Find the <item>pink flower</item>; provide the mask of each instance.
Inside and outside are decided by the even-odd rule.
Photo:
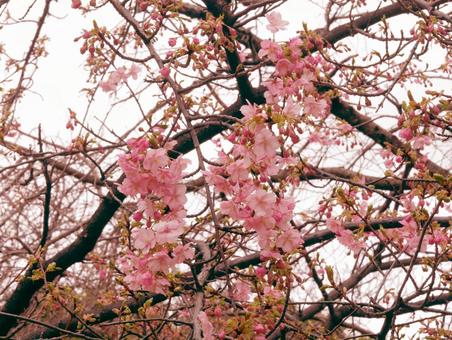
[[[144,212],[144,214],[148,217],[153,217],[153,216],[155,209],[154,205],[154,201],[149,199],[142,199],[137,203],[137,207],[139,210],[139,212]]]
[[[221,317],[223,313],[221,308],[218,306],[217,305],[214,309],[214,316],[218,318]]]
[[[132,79],[136,80],[138,76],[138,74],[141,70],[140,66],[139,66],[136,64],[132,64],[132,65],[129,70],[127,75],[131,77],[132,77]]]
[[[182,210],[187,200],[187,198],[185,194],[186,193],[186,189],[185,185],[181,184],[177,184],[179,185],[171,185],[166,187],[165,190],[163,197],[164,195],[164,200],[173,211]]]
[[[101,281],[106,279],[107,277],[107,273],[105,269],[100,269],[99,272],[99,280],[101,280]]]
[[[132,218],[133,216],[133,220],[137,222],[141,221],[141,220],[143,217],[143,213],[140,211],[136,211],[135,213],[134,211]]]
[[[258,233],[260,238],[270,238],[276,234],[276,230],[273,230],[275,226],[275,221],[272,217],[261,215],[263,216],[257,216],[256,214],[252,217],[250,217],[245,220],[245,228],[250,230],[254,230]],[[271,241],[269,239],[267,243]]]
[[[409,128],[404,128],[399,131],[399,136],[404,139],[408,141],[412,139],[413,138],[413,134],[411,129]]]
[[[403,226],[402,230],[409,233],[409,234],[413,234],[417,233],[417,230],[418,226],[416,222],[411,215],[408,215],[400,222]]]
[[[123,66],[121,67],[120,67],[115,71],[113,71],[110,75],[109,80],[117,84],[121,81],[127,81],[128,77],[128,73],[125,67]]]
[[[240,109],[240,110],[244,116],[245,121],[246,120],[250,120],[254,118],[257,114],[258,112],[257,107],[253,104],[246,104],[248,105],[243,105]]]
[[[344,123],[340,125],[339,124],[339,129],[343,134],[347,134],[353,131],[353,127],[349,124],[348,123]]]
[[[146,151],[149,146],[149,143],[147,139],[143,138],[132,138],[127,141],[127,145],[133,150],[131,151],[139,153]]]
[[[180,263],[188,259],[192,259],[194,256],[194,250],[190,247],[191,246],[187,244],[185,245],[179,245],[175,248],[174,249],[172,253],[173,255],[173,259],[176,263]]]
[[[249,286],[248,283],[239,280],[234,284],[233,298],[239,301],[248,301],[249,297],[251,291]]]
[[[119,191],[126,195],[133,196],[138,194],[142,194],[142,195],[146,194],[147,191],[145,186],[143,186],[142,180],[137,179],[125,178],[124,180],[118,188]]]
[[[173,264],[173,259],[169,256],[167,252],[162,250],[152,255],[147,264],[148,265],[148,269],[154,272],[159,272],[168,273]]]
[[[294,119],[295,118],[299,116],[301,110],[301,106],[298,104],[293,102],[292,98],[290,96],[282,112],[286,117]]]
[[[156,234],[156,242],[160,244],[169,242],[173,242],[177,240],[178,236],[184,232],[183,224],[180,221],[174,220],[170,221],[160,222],[153,226]]]
[[[260,259],[263,261],[265,261],[269,259],[281,259],[282,257],[280,253],[276,251],[273,251],[265,249],[260,252]]]
[[[171,176],[171,179],[175,181],[176,182],[181,180],[184,175],[184,171],[189,164],[190,164],[190,160],[182,157],[178,157],[176,160],[172,161],[169,168]]]
[[[281,76],[285,76],[291,72],[293,68],[293,64],[289,61],[286,59],[279,59],[276,65],[276,70],[278,75]]]
[[[417,206],[416,202],[414,200],[414,195],[412,191],[410,194],[405,195],[400,198],[400,202],[401,201],[403,206],[407,212],[412,212],[416,210]]]
[[[295,204],[293,198],[287,198],[283,199],[280,199],[274,210],[273,216],[276,222],[279,226],[284,226],[289,225],[289,224],[293,217],[293,210],[295,206]]]
[[[257,189],[253,194],[248,197],[246,201],[249,207],[254,210],[256,216],[271,216],[273,211],[273,207],[275,203],[276,199],[275,195],[262,189]]]
[[[344,230],[337,234],[337,238],[340,243],[345,246],[353,252],[355,257],[356,257],[361,250],[365,247],[365,243],[362,241],[356,240],[354,234],[349,230]]]
[[[291,252],[303,243],[303,241],[299,232],[293,229],[287,229],[289,230],[284,230],[278,237],[276,242],[276,246],[280,248],[285,252]]]
[[[155,232],[149,229],[139,229],[134,231],[133,236],[134,244],[135,248],[140,249],[149,249],[154,247],[156,242]]]
[[[240,208],[237,204],[232,201],[225,201],[220,203],[220,209],[222,213],[222,214],[230,216],[232,219],[236,220],[240,219]]]
[[[117,84],[115,84],[109,81],[101,81],[99,85],[104,92],[112,92],[116,90]]]
[[[412,147],[416,150],[422,150],[426,145],[430,145],[432,142],[431,138],[428,136],[416,136],[418,137],[414,137]]]
[[[266,157],[271,158],[275,157],[276,152],[277,147],[278,149],[279,144],[277,139],[271,131],[267,129],[262,129],[258,132],[256,132],[255,142],[252,150],[256,156],[257,160],[260,160]]]
[[[344,230],[344,228],[342,222],[336,219],[332,218],[328,218],[326,221],[326,225],[330,231],[337,234]]]
[[[175,46],[177,42],[177,38],[176,38],[172,37],[174,38],[169,38],[168,43],[168,44],[170,47],[174,47]]]
[[[203,174],[207,183],[210,185],[213,185],[218,192],[222,192],[227,194],[231,193],[232,188],[228,181],[223,177],[222,176],[205,171]]]
[[[322,145],[330,145],[332,144],[332,140],[328,138],[328,136],[324,134],[318,133],[320,132],[314,131],[316,132],[312,132],[309,136],[309,142],[314,143],[318,143]]]
[[[129,284],[130,288],[136,290],[141,289],[142,286],[145,289],[149,289],[153,286],[155,282],[153,273],[149,272],[146,272],[142,273],[135,273],[135,275],[127,275],[125,281]]]
[[[271,60],[275,62],[282,57],[283,53],[282,49],[280,45],[270,40],[263,40],[261,43],[261,48],[258,53],[258,56],[261,58],[268,56]]]
[[[305,98],[304,99],[304,112],[309,115],[311,115],[318,118],[325,118],[327,114],[328,102],[324,99],[319,99],[312,97],[314,96],[309,96]]]
[[[299,79],[294,84],[294,86],[298,87],[303,88],[305,92],[310,93],[312,93],[316,91],[313,83],[317,78],[317,76],[312,72],[304,68],[302,68],[302,72]]]
[[[386,159],[384,162],[384,164],[387,169],[391,169],[394,165],[393,160],[391,159]]]
[[[282,20],[282,15],[278,12],[273,12],[266,15],[266,19],[268,20],[269,24],[266,26],[268,30],[274,33],[278,32],[280,30],[285,30],[287,25],[289,24],[289,22],[284,20]]]
[[[267,286],[264,288],[264,292],[263,292],[265,297],[269,297],[274,299],[278,299],[282,298],[283,294],[278,290],[271,288],[273,287]]]
[[[121,67],[117,69],[117,70],[110,73],[108,79],[105,81],[103,81],[99,84],[103,91],[106,92],[111,92],[116,90],[118,86],[121,81],[127,81],[128,76],[129,78],[129,73],[127,72],[125,67]]]
[[[143,162],[143,168],[150,171],[152,174],[157,175],[157,170],[160,168],[166,167],[169,163],[169,157],[167,156],[167,152],[164,148],[161,148],[157,149],[152,149],[147,151],[146,154],[145,158]]]
[[[427,239],[429,244],[434,244],[439,246],[441,245],[445,247],[450,243],[450,239],[447,235],[445,231],[436,229],[436,230],[433,231],[433,234],[428,236]]]
[[[249,171],[249,169],[248,169],[251,164],[249,160],[245,159],[240,159],[242,160],[235,161],[226,167],[227,172],[230,174],[230,179],[234,182],[239,182],[248,179]]]

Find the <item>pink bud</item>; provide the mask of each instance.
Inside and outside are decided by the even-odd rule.
[[[101,269],[99,272],[99,278],[100,280],[104,280],[106,278],[107,274],[105,269]]]
[[[220,307],[218,305],[216,308],[215,306],[214,312],[214,316],[217,317],[221,317],[222,315],[222,311]]]
[[[265,332],[265,327],[261,324],[259,324],[261,323],[257,324],[254,328],[255,333],[260,334],[266,333]]]
[[[160,70],[160,74],[165,78],[167,79],[168,77],[169,79],[170,71],[169,67],[166,66],[164,67]]]
[[[147,7],[148,7],[148,3],[145,1],[143,1],[139,3],[139,10],[142,11],[146,11]]]
[[[410,128],[404,128],[399,131],[399,136],[407,141],[412,139],[413,137],[413,136],[412,132]]]
[[[174,47],[175,46],[177,42],[177,38],[170,38],[168,41],[168,45],[171,47]]]
[[[264,267],[257,267],[256,270],[256,276],[261,279],[264,277],[267,271],[266,270]]]
[[[75,9],[76,9],[80,8],[81,4],[81,0],[72,0],[72,4],[71,7]]]
[[[285,262],[281,260],[278,260],[276,263],[277,268],[280,269],[284,269],[286,266]]]
[[[138,222],[139,221],[143,218],[143,213],[140,211],[138,211],[134,213],[133,216],[134,221]]]

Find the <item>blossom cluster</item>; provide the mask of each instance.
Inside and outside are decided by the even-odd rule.
[[[134,229],[133,236],[134,246],[139,253],[138,257],[131,252],[122,258],[123,270],[127,273],[126,280],[132,289],[141,288],[157,292],[169,284],[165,276],[172,268],[193,256],[193,251],[188,244],[178,244],[178,238],[184,232],[186,211],[184,207],[186,200],[186,187],[181,182],[188,162],[185,158],[170,159],[167,153],[170,146],[155,149],[151,149],[148,141],[144,138],[129,140],[130,152],[119,157],[118,163],[125,174],[125,178],[118,189],[126,195],[138,197],[137,209],[133,216],[134,222],[142,227]]]
[[[263,40],[259,54],[260,58],[267,58],[275,64],[275,72],[271,78],[264,82],[266,106],[259,106],[249,103],[241,107],[242,119],[228,139],[233,145],[231,151],[222,153],[219,160],[220,166],[212,166],[204,175],[208,183],[214,186],[216,191],[225,194],[229,199],[220,203],[221,213],[233,221],[241,223],[246,230],[257,233],[258,243],[264,257],[279,258],[281,253],[291,253],[304,243],[300,233],[293,225],[295,202],[282,185],[274,187],[271,178],[287,167],[296,165],[297,161],[292,152],[293,145],[284,145],[287,136],[295,145],[299,140],[296,132],[302,119],[321,120],[327,118],[329,111],[329,99],[317,91],[313,83],[319,76],[319,68],[323,66],[321,58],[302,55],[301,47],[303,43],[300,38],[293,38],[286,44],[282,45],[270,40]],[[285,22],[277,14],[266,18],[270,21],[269,29],[276,32],[285,26]]]

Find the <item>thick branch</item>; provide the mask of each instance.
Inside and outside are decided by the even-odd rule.
[[[117,303],[107,306],[93,316],[89,324],[97,324],[117,318],[119,316],[112,310],[121,310],[122,307],[126,306],[130,309],[132,313],[136,313],[143,304],[150,299],[152,299],[152,305],[160,303],[167,299],[166,295],[147,293],[137,299],[129,299],[129,301],[121,304]],[[250,266],[255,266],[261,263],[259,252],[229,262],[224,264],[210,275],[208,279],[213,280],[224,276],[234,270],[246,269]],[[353,275],[348,279],[341,283],[341,287],[349,289],[353,287],[367,275],[378,270],[388,270],[409,263],[410,259],[405,259],[395,263],[392,261],[381,264],[378,268],[374,264],[369,264],[359,272]],[[313,305],[299,315],[300,320],[307,320],[312,318],[326,306],[326,302],[319,301],[319,304]],[[434,297],[430,297],[425,306],[435,305],[448,303],[451,299],[450,293]],[[77,329],[77,320],[65,320],[59,323],[57,327],[73,331]],[[420,303],[413,303],[415,304],[406,305],[398,310],[396,314],[405,314],[417,310],[422,307]],[[38,335],[33,336],[33,338],[40,337],[48,338],[58,336],[60,332],[50,329],[45,332]],[[340,297],[340,293],[333,291],[328,294],[327,301],[333,301]],[[342,317],[351,313],[350,306],[344,306],[337,316]],[[322,238],[313,235],[305,241],[309,240],[321,242]],[[369,317],[369,315],[354,311],[357,316]],[[418,264],[422,263],[422,257],[417,260]],[[180,293],[176,292],[172,296],[176,296]],[[374,312],[382,312],[376,310]],[[189,278],[189,273],[186,277]]]
[[[71,244],[43,264],[44,269],[51,263],[56,263],[57,270],[46,275],[46,280],[50,282],[72,265],[83,260],[88,253],[93,249],[104,228],[111,219],[124,199],[124,195],[115,189],[112,192],[105,196],[96,211],[83,228],[81,235]],[[29,305],[33,296],[44,284],[44,280],[31,280],[31,273],[28,269],[24,279],[21,280],[12,294],[8,299],[2,310],[4,313],[21,314]],[[184,132],[174,136],[177,143],[173,150],[169,153],[171,157],[175,158],[182,154],[186,154],[194,149],[193,143],[189,134]],[[198,138],[201,143],[210,139],[227,128],[223,126],[210,126],[206,127],[200,126],[195,128]],[[0,316],[0,336],[5,336],[16,325],[17,321],[13,318],[5,316]],[[223,112],[222,115],[229,115],[233,117],[242,117],[239,108],[244,104],[240,99]]]
[[[414,150],[410,148],[409,144],[404,144],[394,135],[381,127],[368,117],[360,113],[352,106],[343,102],[340,98],[336,97],[332,99],[331,112],[335,116],[348,122],[348,123],[383,147],[389,146],[392,152],[396,155],[398,150],[402,150],[407,158],[408,156],[413,164],[416,160],[411,156],[414,152],[419,159],[420,154]],[[449,172],[428,159],[425,164],[431,172],[440,174],[444,176],[448,176]]]
[[[362,14],[356,20],[352,20],[348,23],[339,26],[329,31],[326,31],[322,29],[316,30],[326,41],[332,44],[355,34],[357,29],[365,29],[379,22],[384,18],[386,19],[407,13],[408,9],[399,2],[395,3],[374,11]],[[419,5],[416,1],[411,1],[412,11],[419,11],[425,9],[424,7]],[[442,0],[440,1],[435,1],[435,5],[446,3],[449,0]]]

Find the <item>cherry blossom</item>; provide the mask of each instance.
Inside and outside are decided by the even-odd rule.
[[[139,229],[134,231],[134,246],[138,249],[149,249],[154,247],[156,243],[156,235],[154,231],[153,230],[145,229]]]
[[[431,138],[428,136],[422,135],[424,136],[418,136],[414,137],[412,141],[412,145],[413,149],[417,150],[421,150],[426,146],[431,144],[432,142]]]
[[[248,301],[250,294],[251,291],[249,286],[246,282],[239,280],[237,280],[234,285],[234,289],[232,297],[236,300],[241,301]]]
[[[156,243],[163,243],[172,242],[176,241],[178,236],[183,233],[184,229],[183,228],[183,224],[181,221],[174,220],[166,222],[159,222],[154,226],[154,230],[156,234]]]
[[[120,83],[128,81],[129,76],[136,80],[141,69],[138,65],[134,64],[133,63],[129,70],[124,66],[120,67],[116,70],[110,73],[106,81],[102,81],[98,84],[104,92],[112,92],[116,91]]]
[[[247,202],[248,206],[254,210],[256,216],[268,216],[272,211],[276,198],[273,193],[267,192],[261,189],[257,189],[254,193],[247,198]]]
[[[271,60],[275,62],[277,62],[283,55],[282,49],[280,45],[270,40],[263,40],[261,43],[261,48],[258,53],[259,57],[262,58],[266,56]]]
[[[266,15],[266,19],[268,20],[269,24],[266,26],[268,30],[274,33],[278,32],[280,30],[285,30],[289,23],[288,21],[283,20],[281,14],[277,12],[274,11]]]
[[[278,148],[279,144],[277,139],[272,132],[266,129],[260,129],[256,134],[255,141],[254,145],[252,149],[258,160],[262,159],[266,157],[272,158],[276,153],[276,149]]]
[[[282,112],[286,117],[294,119],[300,115],[301,110],[301,106],[297,103],[293,101],[291,97],[289,97],[284,108]]]
[[[303,242],[300,233],[296,231],[293,229],[286,229],[288,230],[283,230],[283,232],[277,237],[276,246],[281,248],[284,252],[291,252],[301,245]]]
[[[327,101],[323,98],[321,99],[317,99],[312,96],[307,96],[309,97],[304,98],[304,113],[318,118],[325,118],[327,114],[328,105]]]

